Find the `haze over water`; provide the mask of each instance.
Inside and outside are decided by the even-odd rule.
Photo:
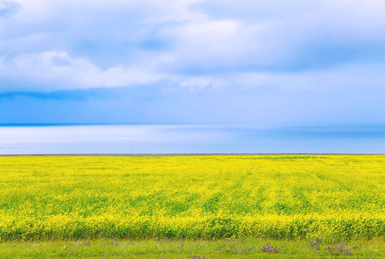
[[[372,154],[385,153],[385,126],[371,127],[269,127],[246,125],[115,125],[61,125],[59,126],[0,126],[0,154],[4,155],[11,154],[117,154],[162,153],[368,153]]]

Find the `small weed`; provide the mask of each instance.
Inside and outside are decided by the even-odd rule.
[[[317,251],[320,250],[320,245],[322,242],[322,238],[317,238],[316,241],[310,242],[309,247],[312,249]]]
[[[268,244],[264,244],[263,246],[262,244],[262,252],[267,253],[278,253],[282,250],[283,246],[282,248],[276,247],[273,246]]]
[[[330,254],[335,255],[353,255],[353,252],[357,251],[360,248],[356,246],[355,246],[351,248],[348,247],[346,243],[341,243],[337,244],[333,247],[329,246],[325,248]]]

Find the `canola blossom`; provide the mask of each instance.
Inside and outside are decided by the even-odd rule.
[[[332,241],[358,239],[368,239],[385,236],[385,155],[271,155],[267,156],[216,156],[138,157],[61,157],[0,157],[0,240],[55,240],[109,238],[205,238],[245,237],[305,239],[321,238]]]

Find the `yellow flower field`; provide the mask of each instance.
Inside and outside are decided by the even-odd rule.
[[[278,239],[288,238],[297,239],[308,239],[321,238],[332,241],[338,240],[367,239],[385,236],[385,156],[375,155],[360,156],[352,155],[300,155],[278,155],[274,156],[196,156],[160,157],[0,157],[0,240],[47,240],[113,238],[203,238],[246,237],[251,236]]]

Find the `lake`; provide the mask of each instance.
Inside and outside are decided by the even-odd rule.
[[[363,153],[378,154],[385,153],[385,126],[317,127],[290,127],[243,125],[157,125],[52,125],[30,126],[0,126],[0,154],[4,155],[15,154],[129,154],[182,153]]]

